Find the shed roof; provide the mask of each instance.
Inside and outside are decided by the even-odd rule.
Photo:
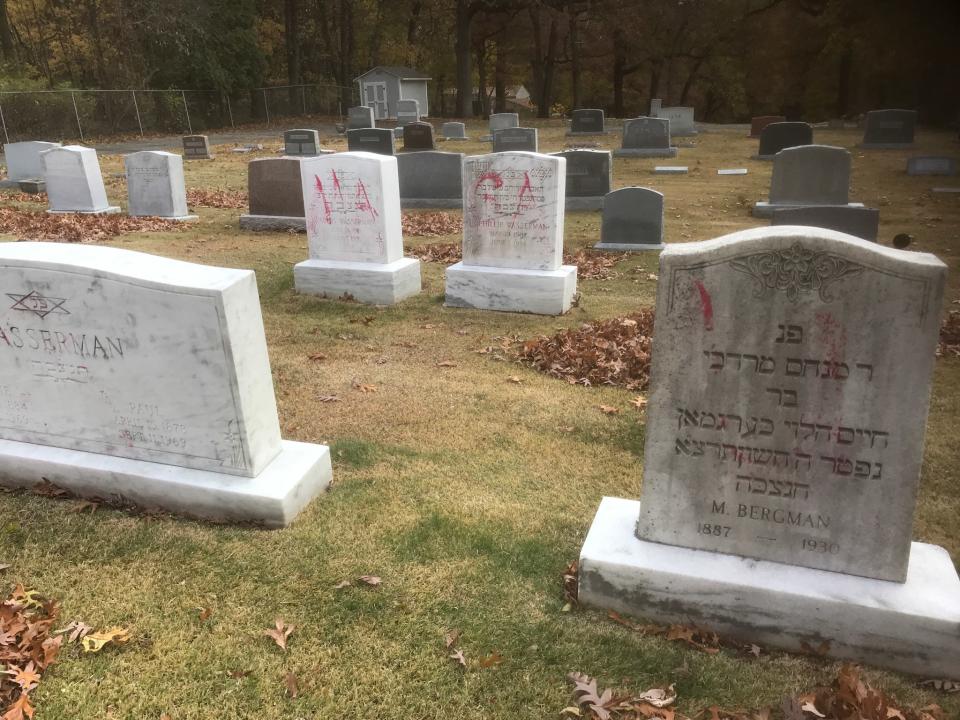
[[[387,66],[379,65],[363,73],[355,79],[360,79],[376,71],[381,71],[395,76],[404,80],[428,80],[432,79],[430,76],[413,68],[402,66]]]

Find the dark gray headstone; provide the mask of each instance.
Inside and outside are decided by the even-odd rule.
[[[809,207],[777,209],[773,211],[771,225],[792,225],[816,227],[838,231],[871,241],[876,241],[878,235],[879,209],[856,207],[838,207],[834,206],[822,207]]]
[[[394,132],[388,128],[363,128],[347,131],[348,151],[359,151],[370,152],[387,155],[394,155]]]
[[[868,148],[899,148],[908,147],[913,144],[917,115],[916,111],[897,109],[888,109],[884,110],[876,110],[866,113],[864,135],[861,147]]]
[[[619,189],[608,194],[604,201],[601,230],[601,241],[594,247],[598,249],[617,250],[637,250],[658,249],[663,247],[662,231],[663,227],[663,195],[655,190],[639,187],[629,187]]]
[[[769,198],[771,204],[824,205],[843,205],[848,204],[851,162],[850,152],[842,148],[822,145],[803,145],[784,149],[775,156]]]
[[[584,135],[597,134],[603,134],[605,130],[604,110],[600,109],[575,109],[572,114],[570,134],[580,134]]]
[[[525,128],[515,127],[495,131],[493,135],[493,152],[525,151],[538,152],[537,128]]]
[[[786,122],[786,117],[778,115],[769,115],[765,116],[757,116],[752,118],[751,123],[751,128],[750,137],[753,138],[759,137],[764,128],[771,124],[781,122]]]
[[[431,124],[424,122],[412,122],[403,126],[403,150],[434,150],[434,132]]]
[[[462,203],[462,164],[464,155],[459,153],[432,151],[413,152],[397,156],[400,194],[402,204],[407,207],[459,207]]]
[[[671,147],[670,120],[663,118],[640,117],[624,121],[623,128],[622,147],[614,151],[615,156],[667,157],[675,157],[677,153],[677,147]]]
[[[441,132],[442,136],[446,139],[466,139],[466,135],[465,124],[461,122],[447,122],[442,125]]]
[[[296,129],[284,131],[284,155],[291,156],[315,156],[321,154],[320,147],[319,134],[317,130],[307,129]]]
[[[811,126],[804,122],[776,122],[768,125],[760,132],[758,159],[771,159],[777,153],[786,148],[813,144],[813,131]]]
[[[599,197],[606,196],[612,190],[612,154],[608,150],[576,149],[559,152],[551,154],[566,158],[566,194],[567,198],[576,197]]]
[[[183,137],[184,159],[212,159],[210,151],[208,139],[206,135],[189,135]]]
[[[920,156],[908,158],[907,169],[907,175],[930,175],[951,176],[957,174],[957,161],[953,158],[941,156]]]
[[[302,161],[294,157],[264,158],[251,160],[248,164],[249,215],[295,217],[300,218],[304,217],[304,206],[300,166]]]
[[[348,109],[348,119],[347,130],[355,129],[374,128],[375,126],[374,112],[373,108],[366,106],[356,106]]]

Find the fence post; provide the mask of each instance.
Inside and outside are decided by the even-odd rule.
[[[183,100],[187,122],[188,122],[188,134],[193,135],[192,124],[189,113],[185,91],[181,89],[182,100]]]
[[[264,101],[265,111],[266,123],[269,127],[270,121],[268,102],[266,88],[263,88],[262,90]]]
[[[144,136],[142,123],[135,92],[135,90],[131,90],[133,101],[138,122],[139,129],[141,138]]]
[[[85,141],[84,140],[81,123],[75,97],[75,93],[71,92],[71,98],[74,110],[81,142]]]
[[[225,97],[228,111],[229,121],[230,119],[231,128],[235,128],[229,94],[224,92],[224,97]]]
[[[2,105],[0,105],[0,122],[2,122],[3,130],[6,143],[9,143],[9,138],[2,109]]]

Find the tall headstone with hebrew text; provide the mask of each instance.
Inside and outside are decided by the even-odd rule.
[[[155,216],[177,221],[195,220],[198,216],[188,214],[182,158],[177,154],[161,151],[140,151],[124,157],[128,194],[128,214],[132,216]]]
[[[285,526],[331,480],[330,454],[325,446],[282,441],[254,272],[205,266],[103,246],[34,242],[1,244],[0,266],[5,304],[0,307],[0,485],[28,488],[45,480],[81,496],[97,497],[221,521],[247,521],[273,526]]]
[[[335,298],[344,297],[375,304],[390,305],[421,291],[420,263],[417,259],[403,257],[403,250],[397,161],[395,157],[363,152],[347,152],[301,160],[301,179],[310,258],[294,267],[295,286],[298,292]]]
[[[466,157],[463,162],[464,223],[463,260],[447,269],[445,304],[449,306],[555,315],[562,314],[570,308],[576,287],[576,267],[562,265],[566,160],[562,157],[526,152],[506,152]]]
[[[749,230],[709,241],[668,246],[661,255],[649,402],[647,410],[641,503],[605,498],[582,551],[580,565],[580,601],[669,623],[691,617],[722,634],[795,650],[828,638],[831,656],[865,661],[928,676],[950,675],[960,664],[960,578],[943,548],[910,542],[947,266],[933,255],[889,249],[851,236],[816,228],[784,226]]]
[[[43,174],[46,184],[49,203],[48,213],[114,214],[120,212],[120,207],[109,205],[97,156],[95,149],[79,146],[64,146],[45,151],[41,155]]]

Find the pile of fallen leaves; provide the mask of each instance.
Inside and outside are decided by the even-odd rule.
[[[629,253],[615,253],[589,252],[582,249],[573,254],[564,254],[563,263],[567,265],[576,265],[578,269],[578,279],[594,279],[605,280],[613,278],[620,274],[613,271],[614,265],[627,257]]]
[[[402,213],[402,231],[404,235],[413,236],[434,236],[453,235],[462,232],[463,226],[462,217],[458,214],[443,212],[429,212],[425,213]]]
[[[771,720],[775,717],[791,720],[945,720],[947,716],[939,705],[929,705],[918,710],[904,707],[881,690],[873,688],[861,675],[859,667],[846,663],[839,670],[836,678],[831,686],[795,696],[784,698],[776,712],[770,707],[754,710],[729,710],[714,706],[707,708],[710,720]],[[649,718],[664,720],[691,720],[688,716],[670,706],[676,702],[677,694],[672,684],[666,688],[653,688],[637,694],[599,688],[596,679],[580,672],[572,672],[567,677],[574,685],[574,704],[561,712],[562,717],[589,720],[637,720]]]
[[[30,694],[38,685],[44,671],[56,661],[63,641],[63,636],[54,636],[51,630],[59,615],[59,606],[55,601],[43,599],[36,591],[27,590],[19,583],[0,607],[0,663],[6,666],[6,671],[0,674],[0,709],[3,720],[20,720],[34,715],[34,709],[30,701]]]
[[[648,386],[655,312],[651,308],[627,316],[583,324],[579,328],[560,331],[551,337],[543,336],[524,342],[516,352],[518,359],[551,376],[565,379],[570,383],[588,386],[601,384],[621,386],[631,390],[643,390]]]
[[[48,204],[48,197],[46,193],[37,193],[13,192],[11,193],[3,193],[0,197],[3,201],[20,202],[28,202],[44,204]]]
[[[0,233],[11,234],[22,240],[54,240],[64,242],[89,243],[127,233],[156,231],[161,232],[179,231],[184,229],[184,224],[170,221],[155,217],[132,217],[120,214],[108,214],[98,215],[74,213],[52,214],[22,211],[10,208],[0,208]]]
[[[960,310],[950,310],[942,324],[940,329],[939,342],[936,355],[941,356],[948,354],[956,356],[960,356]]]
[[[198,189],[189,189],[186,194],[188,206],[204,207],[224,209],[245,209],[248,204],[248,196],[246,192],[218,189],[214,190]]]
[[[435,262],[447,264],[453,264],[462,260],[462,251],[460,243],[435,243],[409,249],[408,254],[413,257],[425,262]]]

